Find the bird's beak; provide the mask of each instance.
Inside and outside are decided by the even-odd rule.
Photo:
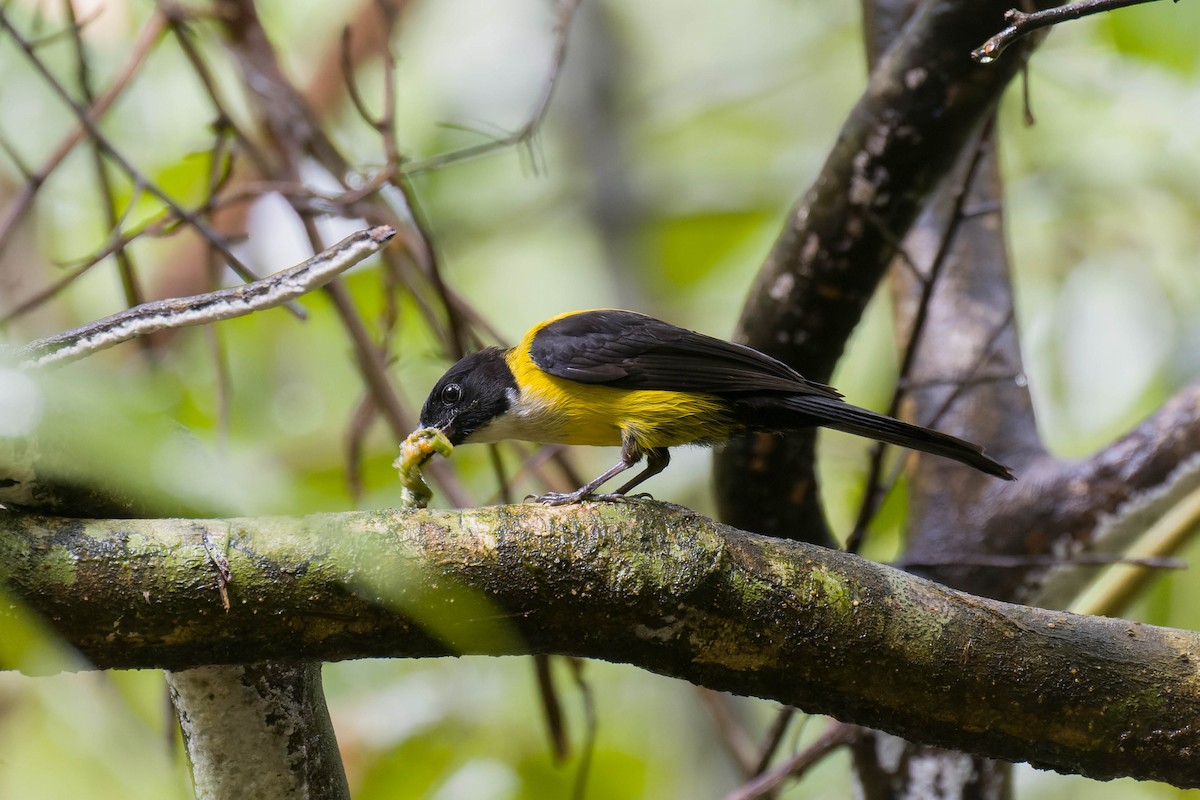
[[[461,443],[459,433],[453,418],[447,421],[431,426],[441,431],[452,444],[456,445]]]

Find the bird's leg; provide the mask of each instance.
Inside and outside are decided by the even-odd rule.
[[[668,465],[671,459],[668,448],[657,448],[646,451],[647,465],[645,469],[617,490],[614,495],[625,495],[633,489],[649,478],[663,471]]]
[[[554,506],[576,503],[592,497],[600,486],[617,475],[630,469],[640,461],[643,455],[641,450],[627,434],[622,437],[621,460],[597,477],[575,491],[568,493],[549,493],[531,498],[537,502]],[[651,455],[650,467],[613,495],[599,495],[599,499],[610,499],[623,494],[625,490],[640,483],[646,477],[662,469],[666,464],[665,460],[654,472],[649,472],[655,461],[655,454],[659,450],[652,450]]]

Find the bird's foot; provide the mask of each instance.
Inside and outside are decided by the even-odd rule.
[[[562,506],[581,502],[589,498],[588,494],[578,492],[564,493],[552,492],[540,495],[528,495],[524,498],[526,502],[532,502],[550,506]]]
[[[569,493],[548,493],[541,495],[529,495],[524,500],[534,502],[549,506],[563,506],[588,501],[621,503],[626,502],[636,502],[644,500],[654,500],[649,493],[641,493],[630,495],[616,493],[596,494],[577,491]]]

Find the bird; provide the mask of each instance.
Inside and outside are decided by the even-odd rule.
[[[852,405],[834,388],[805,378],[788,365],[753,348],[679,327],[641,313],[610,308],[567,312],[535,324],[513,348],[488,347],[462,357],[435,383],[420,412],[420,426],[440,430],[453,445],[518,440],[569,445],[620,446],[620,461],[573,492],[544,494],[534,499],[551,506],[594,500],[620,499],[670,464],[669,448],[685,445],[711,446],[750,432],[787,433],[820,426],[952,459],[1001,479],[1014,480],[1012,472],[971,442]],[[597,494],[601,486],[644,460],[645,468],[611,494]]]

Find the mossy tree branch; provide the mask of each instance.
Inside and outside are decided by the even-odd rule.
[[[721,690],[762,697],[896,733],[909,739],[1101,778],[1125,775],[1200,787],[1200,763],[1190,756],[1200,744],[1200,679],[1195,666],[1200,634],[1019,606],[974,597],[844,553],[740,532],[679,508],[652,502],[551,509],[517,505],[456,512],[372,512],[292,518],[189,520],[76,520],[0,513],[0,574],[10,593],[39,614],[99,668],[183,667],[278,660],[469,654],[559,653],[623,662]],[[228,561],[227,582],[215,565]]]

